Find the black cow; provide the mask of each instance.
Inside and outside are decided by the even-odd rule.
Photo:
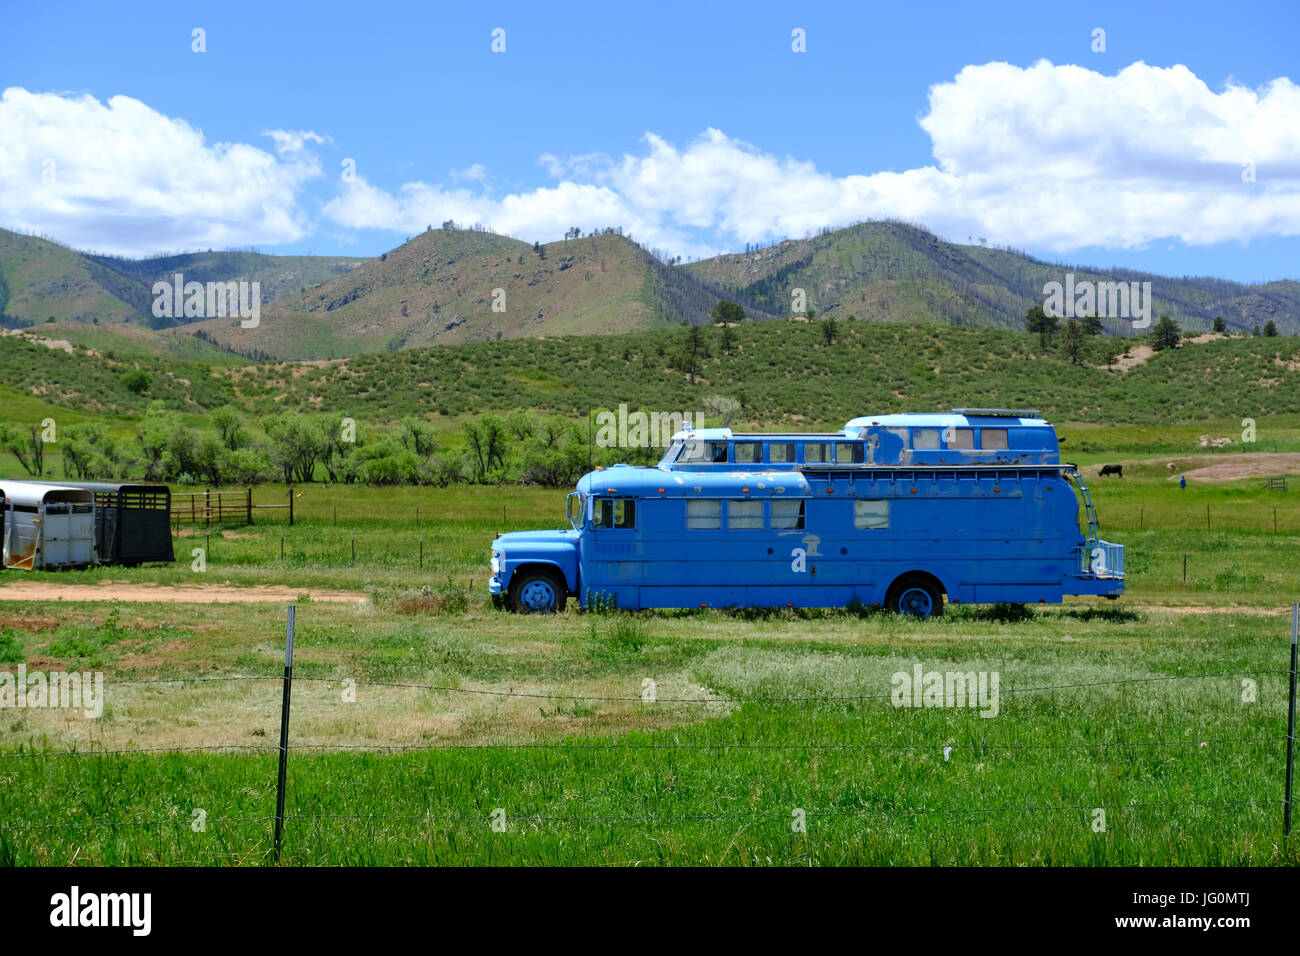
[[[1102,466],[1099,477],[1103,477],[1109,475],[1116,475],[1122,478],[1123,476],[1122,465],[1108,465],[1110,464]]]

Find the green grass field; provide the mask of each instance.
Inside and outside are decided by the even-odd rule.
[[[255,525],[181,535],[176,565],[24,575],[6,571],[0,589],[23,582],[265,586],[368,591],[364,604],[299,600],[284,861],[296,864],[839,864],[1295,864],[1298,853],[1281,835],[1289,621],[1300,514],[1289,492],[1265,492],[1256,480],[1179,488],[1152,465],[1120,481],[1092,482],[1105,536],[1128,545],[1127,595],[1118,602],[1077,598],[1058,608],[956,608],[928,623],[841,610],[762,614],[718,611],[520,617],[491,609],[485,594],[487,547],[495,531],[559,525],[564,492],[539,488],[301,489],[291,530],[284,511],[260,512]],[[266,864],[271,854],[285,616],[283,604],[195,604],[40,601],[0,604],[0,660],[7,669],[103,671],[105,711],[98,721],[51,709],[0,711],[0,861],[9,864]],[[1002,695],[996,718],[969,708],[892,707],[892,674],[924,670],[998,673]],[[259,749],[32,757],[29,752],[220,747]],[[206,547],[206,572],[191,571],[190,548]],[[656,702],[640,700],[646,678],[655,682]],[[255,500],[272,502],[284,489],[261,488]],[[794,810],[804,810],[806,833],[793,830]],[[177,683],[110,683],[205,677]]]

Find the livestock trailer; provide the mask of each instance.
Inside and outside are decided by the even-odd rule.
[[[88,566],[95,561],[95,532],[94,497],[89,490],[58,485],[23,482],[6,482],[0,488],[0,497],[4,497],[3,550],[3,567],[30,570]]]
[[[100,564],[136,565],[144,562],[174,562],[174,553],[170,525],[170,489],[164,485],[135,483],[74,481],[59,483],[65,486],[90,491],[94,497],[96,558]]]

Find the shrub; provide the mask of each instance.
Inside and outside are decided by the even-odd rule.
[[[122,383],[126,389],[134,394],[142,394],[148,389],[150,382],[150,377],[143,369],[135,369],[125,374],[122,378]]]

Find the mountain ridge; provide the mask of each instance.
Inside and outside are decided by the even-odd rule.
[[[259,359],[314,360],[463,342],[576,334],[610,334],[706,322],[719,299],[732,299],[758,321],[788,317],[802,305],[820,317],[991,328],[1023,329],[1026,311],[1044,303],[1044,286],[1072,274],[1078,282],[1151,282],[1151,318],[1167,313],[1189,332],[1203,331],[1221,316],[1230,330],[1249,332],[1272,321],[1281,334],[1300,334],[1300,282],[1287,279],[1250,285],[1209,277],[1165,277],[1133,270],[1050,263],[1011,249],[948,242],[913,224],[885,219],[685,264],[663,261],[613,228],[545,244],[526,242],[479,229],[431,228],[378,257],[276,256],[247,251],[193,252],[136,260],[79,252],[52,240],[0,230],[0,326],[42,328],[41,333],[89,347],[210,360],[224,353]],[[260,281],[263,301],[258,328],[245,329],[235,317],[171,320],[152,316],[153,284],[180,272],[187,281]],[[1102,317],[1105,332],[1120,335],[1139,334],[1128,319]]]

